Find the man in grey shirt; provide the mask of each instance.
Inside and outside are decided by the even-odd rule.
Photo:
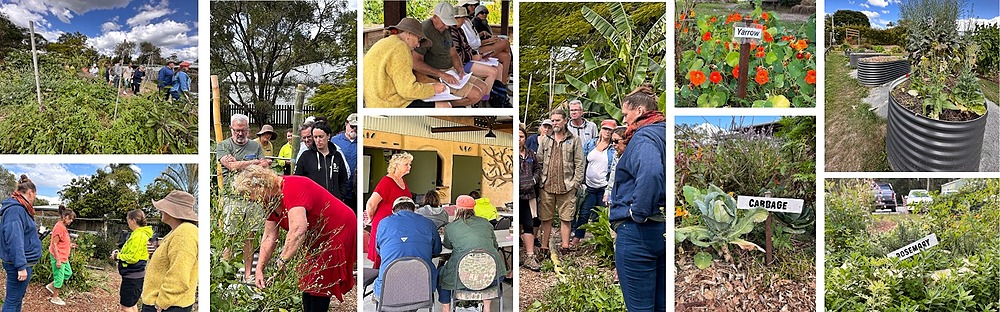
[[[227,182],[231,177],[231,172],[238,171],[251,165],[259,165],[266,168],[270,167],[271,160],[264,158],[264,152],[261,146],[256,142],[249,139],[249,119],[246,115],[240,114],[235,114],[231,116],[230,129],[233,136],[217,144],[216,149],[216,154],[220,162],[223,166],[223,174]]]
[[[569,102],[570,119],[567,125],[567,130],[571,131],[576,136],[583,142],[588,142],[592,139],[597,136],[598,129],[595,123],[583,118],[584,112],[581,101],[578,100],[574,100]]]
[[[438,79],[450,84],[458,83],[458,79],[444,72],[454,70],[460,78],[471,74],[464,71],[464,66],[452,41],[449,31],[449,27],[458,25],[455,15],[455,10],[449,2],[440,2],[434,7],[433,15],[422,23],[424,34],[433,44],[429,47],[418,47],[413,52],[413,69],[417,74],[417,82],[438,82]],[[468,84],[459,90],[452,88],[452,94],[463,98],[450,102],[452,106],[469,106],[482,101],[484,96],[489,95],[492,86],[486,86],[485,82],[475,77],[470,77]]]

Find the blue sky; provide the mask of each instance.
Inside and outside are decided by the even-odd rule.
[[[163,58],[176,53],[180,60],[197,61],[198,20],[197,1],[186,0],[3,0],[0,9],[14,24],[27,28],[30,21],[36,22],[36,31],[50,41],[54,41],[63,33],[81,32],[89,37],[88,44],[103,54],[110,54],[116,45],[124,40],[139,42],[148,41],[161,48]]]
[[[902,0],[827,0],[825,10],[826,14],[832,14],[838,10],[851,10],[861,12],[868,16],[873,28],[884,28],[889,21],[896,23],[899,17],[899,6]],[[1000,1],[994,0],[967,0],[967,8],[973,10],[966,16],[962,16],[963,21],[959,21],[963,26],[970,21],[974,21],[978,23],[1000,23]]]
[[[69,184],[72,179],[80,177],[88,177],[96,173],[98,169],[107,168],[108,164],[3,164],[2,166],[18,177],[22,174],[26,174],[37,185],[39,197],[46,199],[53,203],[59,202],[59,196],[57,192],[63,189],[64,185]],[[140,188],[144,189],[165,170],[168,164],[135,164],[131,167],[140,174]]]
[[[685,124],[693,126],[701,125],[707,123],[719,128],[729,130],[731,125],[734,123],[737,125],[747,126],[751,125],[771,122],[780,119],[780,116],[676,116],[675,119],[676,124]]]

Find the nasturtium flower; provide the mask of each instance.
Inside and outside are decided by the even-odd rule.
[[[712,36],[711,32],[705,32],[705,33],[702,38],[703,41],[707,41],[711,40]]]
[[[767,42],[773,42],[774,40],[773,36],[768,32],[764,31],[763,34],[763,39]]]
[[[755,80],[758,84],[762,85],[766,84],[769,80],[768,73],[766,69],[760,68],[757,72],[756,77],[755,75]]]
[[[704,73],[700,70],[694,70],[689,72],[689,78],[690,82],[696,86],[700,86],[702,84],[706,81],[706,77]]]
[[[755,56],[758,58],[762,58],[766,56],[765,52],[758,50],[758,52],[756,52]]]
[[[806,74],[805,80],[807,84],[815,84],[816,82],[816,71],[811,69],[807,71],[807,76]]]
[[[734,79],[739,77],[739,65],[738,65],[734,67],[732,71]]]
[[[791,44],[790,46],[795,49],[799,51],[801,51],[807,48],[808,47],[808,43],[805,40],[801,39],[796,42]]]
[[[769,14],[767,12],[763,12],[761,15],[761,16],[766,22],[769,18]]]
[[[722,77],[721,73],[717,71],[713,71],[710,75],[709,78],[711,82],[717,84],[721,82],[722,81]]]
[[[715,23],[717,21],[717,17],[716,16],[712,16],[709,21],[712,23]]]

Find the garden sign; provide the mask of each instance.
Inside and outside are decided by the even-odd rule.
[[[752,26],[749,15],[744,19],[742,27],[735,23],[733,39],[739,39],[741,43],[740,50],[738,81],[737,91],[738,95],[741,99],[746,97],[748,78],[750,55],[750,43],[755,40],[759,41],[763,33],[763,29]]]
[[[765,248],[766,264],[770,264],[773,262],[772,223],[772,217],[770,212],[801,213],[804,201],[801,199],[779,198],[772,198],[770,192],[766,192],[764,197],[742,196],[737,196],[737,209],[763,209],[769,211],[768,216],[765,222]]]
[[[900,258],[900,260],[908,258],[924,250],[937,245],[938,241],[935,234],[931,232],[931,234],[912,243],[906,246],[891,252],[886,257],[895,257]]]

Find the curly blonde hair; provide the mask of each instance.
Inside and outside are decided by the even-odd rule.
[[[396,172],[400,164],[406,161],[412,162],[413,156],[406,152],[400,152],[393,155],[389,162],[387,170],[387,174],[392,175]]]
[[[231,186],[234,193],[244,196],[256,193],[262,193],[264,190],[277,188],[282,178],[273,171],[258,165],[252,165],[245,168],[236,175],[233,180]]]

